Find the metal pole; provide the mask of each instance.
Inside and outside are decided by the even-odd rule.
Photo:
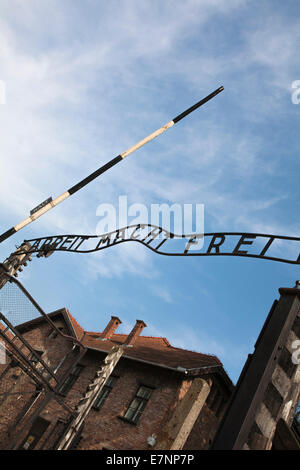
[[[13,276],[18,277],[18,271],[22,271],[24,266],[33,259],[28,252],[32,247],[29,242],[24,242],[21,246],[4,261],[4,263],[0,263],[0,288],[1,290],[9,279],[9,276]]]
[[[26,226],[53,208],[78,191],[102,174],[131,154],[164,132],[178,122],[224,90],[223,85],[216,90],[177,116],[154,132],[131,147],[104,165],[59,196],[55,199],[50,198],[35,209],[31,211],[31,215],[16,225],[0,235],[0,243],[7,239]]]

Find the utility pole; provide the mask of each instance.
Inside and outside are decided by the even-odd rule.
[[[210,100],[225,89],[222,86],[195,104],[149,135],[98,169],[53,200],[52,201],[52,196],[40,204],[30,212],[30,216],[0,235],[0,243],[7,239],[26,226],[68,198],[88,184],[96,178],[120,162],[129,155],[157,137],[168,129],[191,113]]]

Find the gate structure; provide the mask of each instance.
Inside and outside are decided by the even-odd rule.
[[[123,353],[123,346],[110,351],[93,379],[87,385],[86,391],[79,402],[67,403],[61,390],[85,355],[86,349],[76,337],[66,335],[44,311],[15,277],[31,259],[30,255],[31,245],[27,241],[0,266],[0,449],[71,449],[79,438],[87,415],[98,395]],[[300,290],[297,283],[295,288],[279,288],[280,299],[275,301],[255,345],[255,350],[248,358],[211,447],[212,450],[227,449],[241,450],[264,449],[299,449],[300,438],[299,421],[294,418],[300,394]],[[39,339],[37,330],[31,327],[37,325],[44,330]],[[38,257],[51,255],[50,250],[38,253]],[[55,345],[50,340],[55,337]],[[60,349],[57,353],[57,344]]]
[[[32,259],[26,252],[31,248],[29,243],[23,245],[0,266],[0,337],[3,354],[0,366],[0,434],[1,448],[33,448],[37,443],[37,436],[35,432],[20,444],[20,438],[22,441],[22,431],[36,421],[48,403],[54,400],[62,407],[62,414],[67,422],[72,415],[73,411],[56,392],[59,385],[64,379],[76,360],[84,351],[82,345],[73,338],[65,336],[60,331],[26,290],[15,278],[18,274]],[[42,344],[39,351],[31,346],[30,338],[26,338],[26,334],[20,332],[17,325],[36,322],[43,318],[49,330],[49,335],[54,334],[59,335],[66,344],[66,354],[63,361],[57,362],[51,353]],[[20,250],[24,254],[19,254]]]
[[[300,395],[300,290],[297,282],[294,288],[279,288],[280,299],[275,301],[268,316],[256,343],[254,353],[248,357],[232,397],[214,440],[212,450],[262,450],[279,449],[300,450],[300,441],[299,422],[295,417]]]
[[[73,411],[57,392],[60,386],[69,374],[70,370],[85,352],[85,348],[74,338],[66,335],[61,332],[22,285],[15,277],[32,258],[23,251],[30,249],[30,244],[24,244],[0,266],[0,342],[2,353],[0,367],[0,445],[2,449],[31,448],[36,446],[39,434],[33,429],[42,430],[42,414],[46,406],[54,401],[60,406],[63,419],[66,424],[73,415]],[[42,319],[48,331],[48,336],[56,335],[65,346],[65,354],[63,361],[55,355],[55,351],[40,341],[39,349],[33,348],[30,336],[26,334],[26,324],[39,323]],[[30,436],[24,436],[25,430],[32,425],[33,431]],[[48,434],[49,438],[48,445],[51,441],[50,436],[53,426],[49,425]],[[22,332],[17,326],[23,324]],[[24,254],[18,254],[21,250]],[[45,428],[46,420],[43,423]]]
[[[30,251],[31,245],[26,241],[0,267],[0,449],[68,449],[72,447],[80,435],[86,416],[123,352],[123,346],[110,352],[100,366],[95,378],[88,386],[85,394],[78,403],[67,403],[61,390],[85,355],[86,349],[76,337],[66,335],[43,310],[24,287],[16,278],[31,259]],[[48,257],[51,253],[45,251],[36,255]]]

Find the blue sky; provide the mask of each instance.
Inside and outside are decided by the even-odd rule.
[[[243,231],[299,236],[299,126],[300,106],[292,103],[292,83],[300,78],[299,50],[300,40],[300,5],[298,1],[193,0],[179,1],[92,0],[34,1],[2,0],[0,19],[0,79],[6,82],[6,105],[0,105],[0,156],[1,160],[0,221],[2,232],[24,219],[31,209],[50,196],[56,196],[221,85],[226,89],[210,102],[24,230],[0,245],[0,255],[3,260],[24,238],[67,233],[94,234],[99,220],[95,212],[100,203],[117,203],[119,195],[127,195],[129,204],[142,203],[150,207],[151,203],[205,204],[205,231]],[[279,288],[293,286],[299,275],[299,266],[242,258],[163,258],[137,244],[124,244],[96,254],[85,255],[57,253],[46,260],[35,259],[19,278],[47,312],[66,306],[86,330],[101,331],[113,314],[123,321],[119,332],[129,332],[137,318],[146,321],[145,335],[164,336],[175,346],[218,355],[232,379],[236,381],[248,354],[252,352],[255,341]]]

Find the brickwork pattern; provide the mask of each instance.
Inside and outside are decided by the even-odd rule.
[[[300,364],[295,364],[292,357],[295,350],[293,347],[294,342],[300,339],[300,308],[287,338],[286,344],[281,349],[279,357],[273,372],[271,380],[267,387],[262,403],[256,413],[254,424],[249,435],[248,440],[244,447],[245,450],[250,449],[264,449],[268,450],[272,448],[272,443],[278,421],[281,417],[290,427],[300,396]]]

